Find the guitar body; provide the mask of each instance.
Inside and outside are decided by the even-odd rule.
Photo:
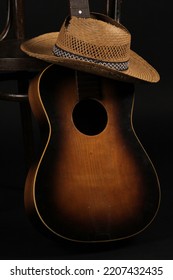
[[[73,241],[89,242],[108,241],[126,238],[134,235],[145,229],[155,217],[159,206],[160,198],[159,184],[156,172],[150,160],[139,141],[132,126],[132,115],[134,98],[133,85],[104,78],[91,76],[97,80],[97,89],[92,86],[86,88],[85,84],[89,84],[89,80],[84,78],[86,74],[77,72],[73,70],[54,65],[50,65],[40,76],[35,78],[30,84],[29,97],[32,110],[40,125],[42,134],[42,148],[38,160],[28,173],[25,190],[25,206],[30,216],[45,228],[57,235]]]

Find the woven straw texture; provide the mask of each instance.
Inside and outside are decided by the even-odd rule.
[[[69,52],[86,57],[109,62],[124,62],[129,60],[130,42],[131,37],[127,30],[123,29],[118,26],[112,25],[103,21],[90,18],[85,19],[83,18],[72,17],[69,23],[65,22],[62,27],[56,43],[57,46],[66,51]]]

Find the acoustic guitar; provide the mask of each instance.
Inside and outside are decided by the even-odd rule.
[[[127,238],[137,234],[145,229],[153,220],[157,213],[160,201],[160,190],[158,176],[152,163],[140,142],[134,130],[132,122],[134,99],[134,85],[130,83],[112,80],[104,77],[97,76],[56,65],[49,65],[41,74],[31,81],[29,91],[29,98],[32,110],[40,125],[42,143],[39,157],[28,173],[25,190],[25,207],[32,220],[57,236],[70,240],[84,242],[100,242],[117,240]]]

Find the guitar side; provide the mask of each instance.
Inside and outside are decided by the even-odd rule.
[[[158,177],[152,163],[135,134],[132,123],[133,104],[134,100],[133,86],[100,77],[102,88],[102,94],[100,98],[93,98],[89,96],[80,102],[77,90],[75,71],[51,64],[41,75],[31,82],[29,93],[29,97],[32,110],[41,127],[43,143],[39,159],[30,170],[27,177],[25,191],[25,204],[27,212],[44,227],[54,234],[73,241],[90,242],[99,242],[116,240],[130,237],[142,231],[152,222],[158,211],[160,200],[160,190]],[[102,108],[106,115],[101,122],[105,123],[101,131],[90,135],[79,130],[82,126],[83,120],[77,128],[74,116],[74,110],[84,102],[90,111],[90,105],[94,104],[97,113],[97,106]],[[79,109],[78,116],[81,114]]]

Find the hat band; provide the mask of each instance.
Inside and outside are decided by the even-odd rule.
[[[72,59],[74,59],[87,62],[96,64],[105,66],[111,69],[113,69],[119,71],[124,71],[128,69],[129,65],[129,61],[123,62],[111,62],[101,61],[94,59],[89,58],[78,55],[65,51],[57,46],[58,45],[54,45],[53,50],[54,55],[56,55],[58,57],[62,57]]]

